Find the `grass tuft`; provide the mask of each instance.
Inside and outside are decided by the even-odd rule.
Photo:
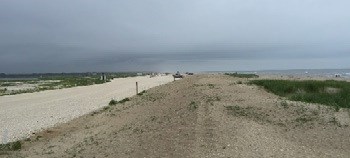
[[[215,86],[214,84],[207,84],[211,90],[212,89],[216,87]]]
[[[22,145],[20,141],[18,141],[14,142],[5,144],[0,144],[0,151],[17,151],[21,149],[22,147]]]
[[[115,100],[113,98],[109,103],[110,106],[115,105],[119,102]]]
[[[283,101],[282,100],[281,105],[283,108],[288,108],[289,106],[287,102],[288,101]]]
[[[190,111],[193,111],[197,109],[198,108],[198,104],[196,102],[192,101],[189,105],[188,107]]]
[[[141,96],[147,92],[144,90],[143,91],[137,94],[137,95]]]
[[[118,102],[120,103],[124,103],[128,101],[130,101],[130,99],[128,98],[126,98]]]

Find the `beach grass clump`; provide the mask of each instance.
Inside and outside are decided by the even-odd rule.
[[[20,141],[15,141],[17,142],[13,142],[5,144],[0,144],[0,151],[16,151],[21,149],[22,147],[22,145]]]
[[[255,74],[246,74],[232,73],[226,73],[224,74],[232,77],[243,78],[258,78],[259,76]]]
[[[118,104],[122,104],[128,101],[130,101],[130,99],[128,98],[126,98],[122,100],[118,102],[118,101],[113,99],[109,102],[109,106],[113,106]]]
[[[110,107],[111,106],[115,105],[119,102],[113,99],[109,102]]]
[[[191,102],[188,107],[189,110],[192,111],[196,110],[198,108],[198,104],[196,102],[192,101]]]
[[[147,92],[144,90],[143,91],[137,94],[137,95],[141,96]]]
[[[126,98],[118,102],[120,103],[124,103],[128,101],[130,101],[130,99],[128,98]]]
[[[281,80],[253,80],[248,83],[264,87],[268,91],[280,96],[288,98],[290,100],[297,101],[301,101],[309,103],[317,103],[335,107],[336,109],[343,108],[350,108],[350,83],[345,81],[339,81],[331,80],[321,81],[309,80],[303,81]]]

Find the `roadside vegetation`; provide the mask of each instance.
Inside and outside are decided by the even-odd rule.
[[[137,95],[141,96],[145,94],[146,92],[144,89],[143,91],[137,94]]]
[[[289,100],[306,102],[309,103],[317,103],[335,107],[338,111],[340,107],[341,108],[350,108],[350,83],[345,81],[336,81],[332,80],[322,81],[316,81],[312,80],[304,81],[279,80],[278,80],[253,80],[248,83],[264,87],[268,91],[280,96],[288,98]]]
[[[232,77],[243,78],[258,78],[259,76],[255,74],[246,74],[232,73],[226,73],[224,74]]]
[[[22,147],[22,143],[19,141],[15,141],[17,142],[13,142],[5,144],[0,144],[0,155],[5,154],[7,154],[4,152],[9,151],[16,151],[21,149]]]
[[[111,106],[119,104],[122,104],[128,101],[130,101],[130,99],[128,98],[124,98],[123,100],[119,101],[112,99],[109,103],[110,107]]]
[[[117,101],[113,99],[109,102],[109,104],[110,106],[118,104],[118,101]]]
[[[46,90],[50,90],[66,88],[81,86],[87,86],[97,84],[102,84],[110,81],[115,78],[119,78],[132,77],[137,76],[137,73],[130,73],[124,72],[126,73],[106,73],[107,80],[101,80],[101,73],[85,73],[51,74],[39,74],[17,75],[13,75],[5,76],[6,78],[0,78],[0,96],[5,95],[12,95],[24,93],[30,93],[42,91]],[[12,89],[8,87],[19,87],[23,86],[27,88],[20,89],[22,88],[17,88],[14,90],[10,90]]]

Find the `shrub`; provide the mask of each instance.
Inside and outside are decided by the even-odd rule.
[[[110,106],[115,105],[119,102],[115,100],[113,98],[109,103]]]
[[[130,99],[128,98],[126,98],[118,102],[120,103],[124,103],[128,101],[130,101]]]
[[[20,141],[17,141],[13,143],[12,146],[12,150],[16,151],[21,149],[22,147],[22,145]]]
[[[14,142],[6,144],[0,144],[0,151],[16,151],[21,149],[22,147],[22,145],[20,141],[15,141],[17,142]]]

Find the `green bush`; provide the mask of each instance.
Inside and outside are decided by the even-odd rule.
[[[15,141],[17,142],[14,142],[6,144],[0,144],[0,151],[16,151],[21,149],[22,147],[22,145],[20,141]]]
[[[109,103],[110,106],[115,105],[119,102],[115,100],[113,98]]]

